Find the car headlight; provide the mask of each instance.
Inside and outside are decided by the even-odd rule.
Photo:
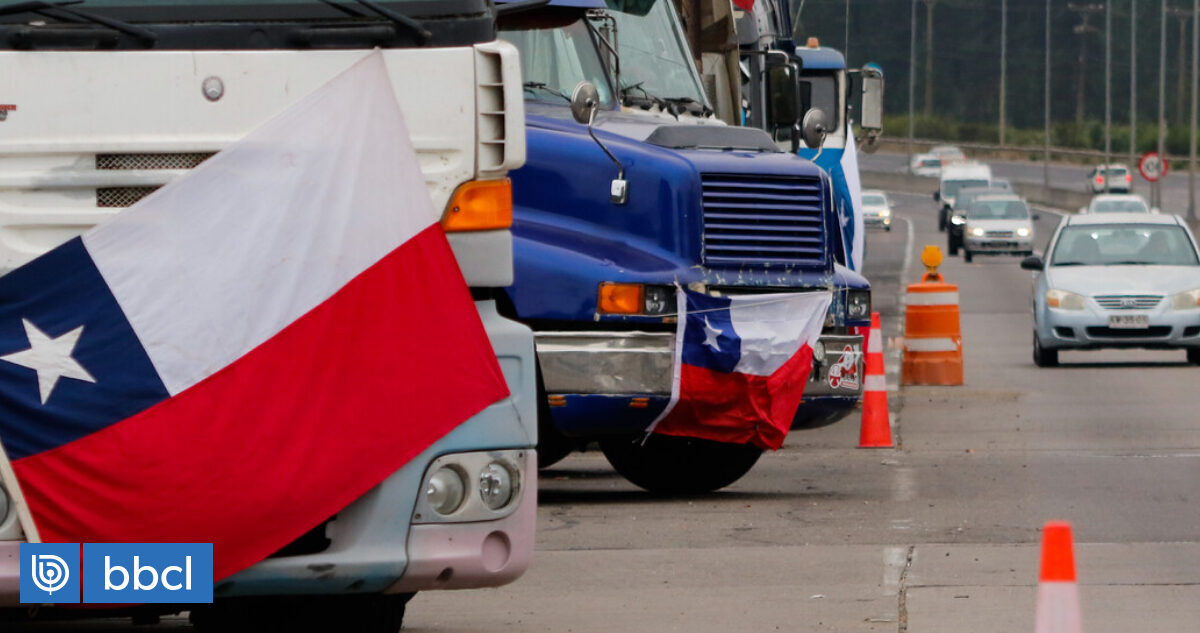
[[[890,217],[892,213],[890,209],[885,208],[880,211],[879,214],[882,217]]]
[[[965,217],[959,215],[955,215],[951,217],[951,223],[955,225],[962,225],[966,223]]]
[[[1046,302],[1049,307],[1067,310],[1083,310],[1085,304],[1083,296],[1072,292],[1056,289],[1049,289],[1046,294]]]
[[[1016,232],[1017,236],[1022,237],[1029,237],[1031,233],[1030,229],[1023,227],[1019,227]]]
[[[1178,310],[1187,309],[1195,309],[1200,307],[1200,288],[1176,294],[1171,296],[1171,307]]]
[[[455,467],[447,466],[439,469],[429,479],[425,490],[426,498],[431,508],[441,515],[450,515],[460,508],[465,498],[466,485],[463,474]]]
[[[481,470],[479,481],[479,491],[480,497],[486,506],[494,511],[504,507],[512,500],[515,489],[513,483],[513,475],[508,468],[497,462],[492,462]]]
[[[864,320],[870,317],[871,300],[870,291],[863,289],[852,289],[848,291],[847,300],[847,318],[850,320]]]
[[[980,227],[976,227],[971,229],[970,233],[976,237],[984,237],[985,233],[984,229]]]

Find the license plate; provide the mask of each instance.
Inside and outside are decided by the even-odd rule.
[[[1109,317],[1109,327],[1115,329],[1145,329],[1149,327],[1149,322],[1148,315],[1113,315]]]

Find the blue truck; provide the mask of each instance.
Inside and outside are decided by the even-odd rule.
[[[843,418],[860,399],[862,338],[852,329],[870,323],[870,290],[867,281],[848,267],[829,176],[810,161],[780,149],[765,131],[725,124],[715,118],[675,8],[670,1],[556,0],[546,6],[508,14],[500,21],[500,37],[520,49],[526,99],[527,161],[513,174],[515,283],[507,288],[503,310],[534,329],[539,370],[539,464],[544,467],[595,440],[619,474],[650,491],[696,493],[722,488],[746,474],[762,452],[757,447],[643,434],[669,401],[677,314],[675,284],[715,295],[832,290],[834,296],[794,428],[820,426]]]

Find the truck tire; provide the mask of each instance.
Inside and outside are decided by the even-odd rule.
[[[971,263],[973,260],[973,256],[972,252],[968,249],[964,247],[963,254],[963,258],[966,263]]]
[[[407,603],[415,594],[368,594],[329,596],[243,598],[223,600],[192,610],[190,619],[196,631],[229,633],[271,630],[341,630],[367,633],[398,633],[402,626]]]
[[[762,454],[762,449],[751,445],[725,443],[699,439],[651,434],[644,443],[641,436],[635,437],[624,436],[600,440],[600,447],[606,458],[616,471],[630,482],[652,493],[689,495],[708,493],[732,484],[748,472]]]

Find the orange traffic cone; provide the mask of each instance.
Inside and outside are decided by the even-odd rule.
[[[860,434],[859,448],[889,448],[893,446],[890,428],[880,318],[876,311],[872,315],[871,328],[868,335],[863,388],[862,420]]]
[[[1078,590],[1076,579],[1071,528],[1070,524],[1064,521],[1050,521],[1045,524],[1043,531],[1039,588],[1037,604],[1035,633],[1081,633],[1082,628]]]

